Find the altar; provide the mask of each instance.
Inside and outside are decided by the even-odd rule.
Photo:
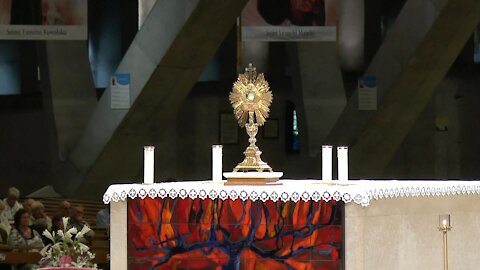
[[[111,203],[111,269],[354,269],[443,269],[442,235],[438,230],[438,215],[447,213],[451,215],[453,228],[449,235],[449,247],[450,269],[477,269],[480,259],[477,255],[480,245],[475,239],[479,238],[480,212],[480,181],[359,181],[280,180],[282,185],[268,186],[226,186],[223,181],[195,181],[167,183],[111,185],[103,196],[104,203]]]

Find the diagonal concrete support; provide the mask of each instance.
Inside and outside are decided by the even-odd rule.
[[[88,198],[97,198],[102,195],[107,186],[113,182],[136,180],[141,170],[143,145],[151,143],[160,138],[153,138],[152,134],[161,134],[170,123],[201,72],[233,26],[236,18],[245,4],[247,0],[222,0],[190,2],[186,1],[162,1],[158,0],[129,49],[117,72],[129,72],[132,78],[132,90],[131,97],[134,102],[130,110],[113,111],[109,109],[110,90],[105,92],[80,143],[71,156],[71,160],[87,178],[81,183],[73,183],[77,188],[77,196]],[[158,149],[156,154],[169,155]],[[185,13],[189,19],[184,21]]]
[[[379,109],[374,113],[357,110],[358,92],[353,95],[335,128],[328,137],[340,144],[346,144],[353,145],[350,157],[351,174],[352,178],[371,177],[381,177],[382,171],[386,167],[413,125],[430,100],[436,88],[447,72],[480,20],[480,2],[475,0],[425,1],[415,1],[411,0],[406,3],[393,28],[368,69],[366,73],[377,76],[378,85]]]

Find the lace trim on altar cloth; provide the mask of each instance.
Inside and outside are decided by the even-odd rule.
[[[296,202],[300,200],[307,201],[312,200],[316,202],[320,200],[327,201],[333,200],[348,203],[352,202],[364,206],[369,206],[371,199],[375,200],[402,197],[439,196],[467,195],[480,194],[480,181],[419,181],[379,180],[353,180],[343,183],[335,181],[326,183],[319,180],[281,180],[282,185],[268,186],[224,186],[223,182],[203,181],[190,181],[166,183],[144,184],[125,184],[111,185],[103,196],[103,203],[117,202],[128,198],[133,199],[138,197],[143,199],[147,197],[154,198],[169,198],[214,199],[250,200],[255,201],[260,200],[264,202],[268,200],[276,201],[280,200],[284,202],[289,201]]]

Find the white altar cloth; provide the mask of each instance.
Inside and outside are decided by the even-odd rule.
[[[258,200],[265,201],[269,200],[276,201],[280,200],[285,201],[312,200],[317,201],[321,200],[328,201],[333,200],[348,203],[352,202],[364,206],[368,206],[371,200],[375,200],[402,197],[437,196],[470,195],[480,195],[480,181],[462,181],[446,180],[442,181],[404,180],[351,180],[346,182],[332,181],[326,182],[319,180],[280,180],[281,185],[259,186],[223,186],[224,181],[191,181],[169,182],[150,184],[121,184],[111,185],[103,195],[104,204],[126,200],[128,198],[133,199],[139,197],[143,199],[147,197],[154,198],[158,197],[163,198],[197,198],[224,199]]]

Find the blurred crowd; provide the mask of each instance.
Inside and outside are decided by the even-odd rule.
[[[49,244],[49,240],[43,236],[43,232],[47,230],[51,232],[66,229],[74,227],[80,232],[84,225],[91,227],[84,218],[84,207],[80,204],[73,205],[67,200],[59,201],[56,213],[50,216],[47,213],[44,205],[41,200],[30,198],[26,198],[21,202],[19,201],[20,195],[20,191],[14,187],[10,187],[4,199],[0,201],[0,244],[7,245],[13,250],[22,251],[39,251],[45,246]],[[96,226],[107,226],[109,218],[109,213],[102,209],[97,216],[97,220],[101,223]],[[85,234],[86,244],[89,244],[94,234],[93,230]],[[63,217],[68,217],[68,224],[63,224]]]

